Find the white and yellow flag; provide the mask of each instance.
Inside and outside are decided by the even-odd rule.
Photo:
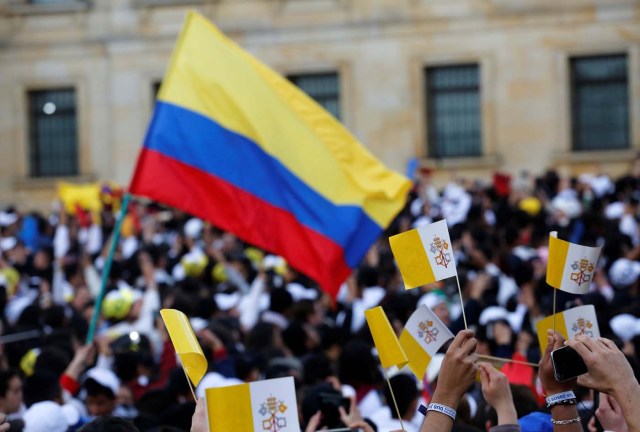
[[[586,305],[572,308],[562,312],[555,314],[555,329],[567,340],[575,338],[578,335],[584,335],[595,338],[600,337],[599,328],[595,308],[593,305]],[[547,330],[553,330],[554,326],[554,315],[542,319],[536,324],[536,328],[542,353],[546,350],[547,344]]]
[[[424,305],[416,310],[411,316],[407,322],[400,336],[400,344],[407,356],[408,360],[408,366],[418,379],[422,380],[431,359],[445,343],[454,337],[453,333],[446,326],[435,314],[431,309]]]
[[[207,415],[210,432],[248,431],[267,431],[300,432],[298,412],[294,382],[293,377],[287,377],[253,382],[232,386],[205,389],[206,395]]]
[[[595,272],[600,253],[601,247],[590,247],[574,244],[557,238],[557,232],[550,232],[547,271],[546,281],[549,285],[558,289],[575,294],[586,294],[589,290],[591,281]]]
[[[437,222],[390,237],[390,246],[403,278],[406,290],[454,276],[457,274],[455,262],[447,225],[445,219]]]

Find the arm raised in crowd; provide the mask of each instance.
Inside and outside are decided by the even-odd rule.
[[[498,418],[498,426],[501,426],[500,430],[505,431],[519,431],[520,429],[517,420],[517,414],[508,380],[505,374],[497,370],[490,363],[479,363],[478,365],[482,387],[482,392],[485,399],[496,411]],[[498,430],[493,427],[491,431]]]
[[[551,352],[555,349],[561,348],[564,344],[564,339],[560,334],[548,331],[548,344],[545,352],[539,364],[539,376],[547,398],[547,402],[550,406],[554,431],[563,432],[582,432],[583,430],[580,417],[577,408],[575,395],[572,396],[572,389],[576,383],[575,379],[559,382],[555,379],[553,367],[551,361]]]
[[[421,429],[422,432],[446,432],[451,431],[455,417],[455,412],[461,399],[469,387],[473,384],[477,370],[476,362],[478,357],[476,353],[477,341],[473,336],[473,332],[469,330],[464,330],[459,332],[446,352],[439,375],[437,388],[429,405],[427,414]]]
[[[591,338],[584,336],[578,336],[566,343],[578,352],[587,366],[589,372],[578,378],[578,384],[613,396],[619,404],[624,415],[629,431],[634,432],[640,431],[640,411],[636,408],[640,400],[640,387],[631,367],[625,356],[612,341],[604,338]]]

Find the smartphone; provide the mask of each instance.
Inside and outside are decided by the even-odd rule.
[[[560,382],[566,381],[588,372],[587,367],[580,355],[573,349],[571,347],[565,346],[551,352],[551,359],[554,370],[554,374],[557,381]]]
[[[319,393],[319,400],[320,410],[322,413],[322,425],[331,428],[336,428],[344,426],[340,420],[340,416],[338,407],[342,406],[348,414],[350,407],[350,400],[337,394],[327,393]]]

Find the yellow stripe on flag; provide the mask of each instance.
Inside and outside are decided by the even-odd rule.
[[[418,380],[422,381],[428,365],[431,360],[430,356],[410,334],[407,330],[403,330],[400,336],[399,342],[406,354],[408,359],[408,366],[417,378]]]
[[[176,352],[180,358],[186,372],[195,387],[197,386],[206,372],[208,367],[208,363],[188,319],[184,313],[174,309],[162,309],[160,312]]]
[[[436,279],[430,264],[426,251],[419,234],[418,230],[415,229],[393,236],[389,238],[391,248],[403,278],[406,289],[435,282]]]
[[[562,283],[565,266],[566,261],[570,244],[569,242],[559,239],[551,233],[549,240],[548,260],[546,282],[551,286],[559,289]]]
[[[248,384],[206,389],[207,414],[210,432],[249,431],[254,431],[253,416],[251,410],[251,405],[250,386]]]
[[[365,316],[376,346],[381,363],[384,368],[388,368],[394,365],[400,368],[407,364],[408,360],[406,355],[401,346],[382,307],[379,306],[365,311]]]
[[[554,326],[553,319],[553,315],[543,319],[536,324],[536,329],[538,336],[541,351],[543,355],[547,347],[547,330],[553,330]],[[555,324],[556,331],[560,333],[565,339],[569,339],[564,315],[561,311],[555,315],[556,319]]]

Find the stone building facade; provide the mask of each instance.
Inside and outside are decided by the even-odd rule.
[[[266,63],[286,75],[339,116],[346,126],[375,154],[393,168],[404,173],[410,160],[435,168],[436,180],[445,181],[454,175],[487,179],[497,170],[514,174],[526,169],[536,174],[554,166],[569,174],[598,170],[616,174],[626,171],[640,146],[640,0],[40,0],[0,0],[0,203],[18,203],[22,209],[48,207],[59,177],[80,182],[104,178],[128,184],[153,106],[154,95],[161,80],[187,9],[198,9],[229,36]]]

